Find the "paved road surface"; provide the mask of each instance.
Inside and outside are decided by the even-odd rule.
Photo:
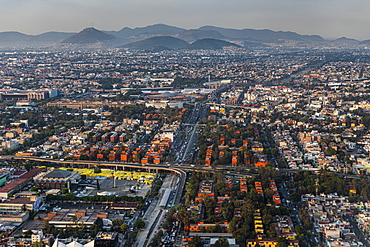
[[[149,235],[149,240],[147,244],[149,244],[151,239],[155,236],[155,233],[157,233],[159,229],[158,230],[157,225],[158,227],[160,222],[164,220],[162,210],[159,205],[163,196],[163,192],[167,189],[171,188],[172,185],[177,178],[176,175],[171,174],[173,175],[168,175],[163,182],[163,184],[160,191],[160,196],[157,200],[153,200],[150,205],[143,218],[146,224],[145,228],[138,232],[137,239],[134,246],[140,247],[144,247],[144,243]],[[156,224],[156,226],[152,228],[153,224]],[[151,232],[149,231],[152,230]]]

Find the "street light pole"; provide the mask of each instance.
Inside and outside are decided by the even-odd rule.
[[[113,177],[113,188],[116,188],[115,173],[115,168],[112,173]]]

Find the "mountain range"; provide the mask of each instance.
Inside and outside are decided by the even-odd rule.
[[[146,50],[151,49],[156,47],[157,48],[161,47],[161,49],[179,49],[185,47],[189,45],[188,42],[185,41],[181,39],[170,36],[154,36],[154,37],[124,45],[118,47],[121,48],[129,48],[139,50]]]
[[[200,49],[216,49],[224,40],[223,46],[238,46],[250,49],[257,47],[264,47],[276,44],[280,46],[308,46],[313,45],[318,46],[341,47],[365,46],[370,44],[370,40],[360,41],[353,39],[343,37],[336,40],[326,40],[318,35],[304,35],[293,32],[285,31],[274,31],[266,29],[262,30],[250,29],[240,29],[226,28],[211,26],[204,26],[197,29],[185,29],[163,24],[156,24],[144,27],[132,28],[125,27],[118,31],[108,31],[98,30],[94,28],[86,28],[79,33],[61,32],[48,32],[37,35],[29,35],[18,32],[0,32],[0,48],[37,47],[77,46],[80,47],[88,46],[101,47],[122,47],[130,49],[157,49],[161,50],[166,49],[177,49],[186,47],[190,49],[197,47]],[[202,40],[200,43],[193,43]]]
[[[98,30],[94,28],[85,28],[80,32],[69,37],[63,40],[62,43],[81,44],[85,44],[103,42],[108,40],[112,40],[117,38],[114,36]]]
[[[240,47],[239,45],[226,41],[217,39],[207,38],[199,39],[190,44],[184,40],[170,36],[156,36],[140,41],[135,42],[125,45],[120,46],[117,48],[125,48],[138,50],[159,51],[164,50],[179,49],[194,50],[198,49],[207,50],[218,50],[224,47]]]

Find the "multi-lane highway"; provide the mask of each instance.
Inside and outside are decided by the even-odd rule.
[[[193,109],[187,120],[181,125],[179,133],[183,132],[182,138],[179,138],[179,134],[175,139],[173,145],[171,149],[171,153],[175,155],[175,163],[184,164],[192,164],[194,159],[195,154],[197,149],[197,143],[199,135],[199,122],[206,117],[209,104],[218,103],[219,99],[218,94],[222,91],[226,89],[229,85],[222,85],[217,89],[212,92],[207,99],[201,102],[195,104]]]
[[[173,145],[171,149],[171,153],[175,155],[175,163],[192,163],[195,152],[196,152],[198,136],[198,125],[200,121],[206,117],[208,107],[205,103],[205,102],[195,104],[194,108],[186,121],[181,126],[179,131],[183,133],[181,139],[178,135],[174,141]]]

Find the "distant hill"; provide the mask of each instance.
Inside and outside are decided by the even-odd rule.
[[[21,43],[26,42],[30,43],[35,42],[40,42],[51,43],[55,42],[57,43],[73,35],[75,33],[55,32],[47,32],[42,34],[36,35],[27,35],[22,33],[16,32],[1,32],[0,35],[0,43],[7,42]]]
[[[343,37],[333,40],[327,42],[328,44],[329,45],[337,47],[342,47],[355,46],[359,44],[359,41],[357,40],[344,37]]]
[[[219,32],[211,30],[206,30],[190,29],[192,30],[187,30],[183,31],[177,35],[175,37],[179,38],[188,42],[193,42],[197,40],[207,38],[221,39],[225,39],[227,38],[219,33]]]
[[[58,43],[70,37],[76,33],[60,32],[47,32],[37,35],[33,36],[32,41],[39,42],[53,42]]]
[[[313,42],[321,42],[325,40],[319,35],[301,35],[294,32],[274,31],[266,29],[265,30],[247,29],[232,29],[210,26],[204,26],[198,29],[201,30],[213,30],[218,32],[224,36],[229,38],[243,40],[255,40],[265,42],[274,42],[281,39],[298,41]]]
[[[80,32],[76,34],[75,34],[68,38],[62,41],[62,43],[81,44],[88,44],[111,40],[116,39],[116,37],[114,36],[98,30],[94,28],[85,28]]]
[[[104,31],[107,33],[115,36],[119,38],[125,39],[129,38],[133,36],[147,36],[144,38],[147,38],[153,36],[165,36],[174,35],[179,33],[185,30],[185,29],[167,25],[163,24],[157,24],[153,25],[150,25],[146,27],[140,27],[132,29],[133,28],[125,27],[118,31]]]
[[[333,42],[337,42],[350,43],[356,43],[360,42],[358,40],[344,37],[340,37],[342,38],[339,38],[333,41]]]
[[[218,50],[224,48],[222,47],[227,47],[231,46],[235,47],[239,47],[241,46],[225,41],[216,39],[206,38],[207,39],[202,39],[198,40],[191,44],[185,47],[185,49],[196,50]]]
[[[125,45],[118,47],[121,48],[128,48],[140,50],[146,50],[155,48],[160,49],[177,49],[182,48],[188,45],[189,44],[185,41],[174,37],[168,36],[156,36],[144,40],[135,42]]]
[[[27,35],[19,32],[1,32],[0,35],[0,42],[17,42],[15,43],[22,42],[26,42],[31,40],[32,38],[32,36],[31,35]]]
[[[303,35],[293,32],[265,30],[247,29],[239,29],[225,28],[210,26],[204,26],[200,28],[188,30],[162,24],[158,24],[140,28],[134,28],[134,29],[126,27],[116,32],[111,31],[106,33],[112,34],[122,39],[122,43],[128,44],[147,39],[154,36],[172,36],[186,41],[190,43],[200,39],[209,38],[232,41],[253,42],[251,43],[245,43],[246,47],[250,48],[257,47],[263,47],[265,43],[269,43],[290,44],[290,41],[294,41],[294,44],[300,45],[304,45],[309,43],[320,44],[320,41],[323,45],[325,41],[321,36],[315,35]]]
[[[360,42],[359,41],[358,45],[370,45],[370,40],[365,40]]]

